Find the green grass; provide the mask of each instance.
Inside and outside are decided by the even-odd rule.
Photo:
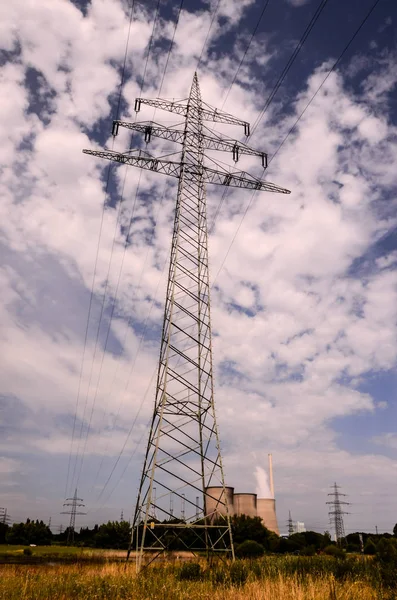
[[[126,555],[126,551],[117,551],[87,548],[62,546],[57,545],[32,547],[19,545],[10,545],[2,544],[0,547],[0,563],[37,563],[49,561],[64,562],[78,561],[83,562],[93,562],[104,561],[109,559],[118,560],[124,559]],[[31,555],[27,556],[23,553],[26,548],[31,549]]]
[[[53,545],[47,546],[37,546],[31,548],[33,552],[41,555],[45,555],[50,553],[53,554],[55,553],[60,555],[71,554],[76,554],[82,550],[81,548]],[[14,554],[24,552],[22,551],[29,546],[23,545],[14,545],[0,544],[0,554]]]

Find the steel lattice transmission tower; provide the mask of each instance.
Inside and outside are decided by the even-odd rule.
[[[8,513],[8,512],[7,508],[0,507],[0,523],[7,525],[10,523],[11,519]]]
[[[294,524],[291,515],[291,511],[289,511],[288,526],[288,536],[290,536],[294,534],[295,532]]]
[[[341,500],[340,497],[346,497],[346,495],[339,492],[340,487],[334,482],[333,488],[333,492],[329,493],[328,496],[331,496],[333,499],[325,503],[330,505],[329,517],[333,522],[335,530],[336,542],[339,544],[341,544],[345,537],[345,532],[344,528],[343,515],[348,513],[342,509],[344,505],[348,505],[351,503]]]
[[[70,521],[68,529],[67,544],[72,543],[73,545],[74,541],[75,525],[76,515],[84,515],[87,513],[77,510],[86,506],[83,503],[83,499],[77,497],[77,487],[74,495],[72,498],[67,498],[63,506],[66,507],[70,507],[70,510],[64,511],[59,514],[70,514]]]
[[[181,115],[184,119],[184,128],[166,128],[152,122],[134,123],[119,121],[113,122],[113,136],[121,126],[143,134],[146,144],[154,136],[183,144],[180,161],[156,158],[141,149],[124,152],[82,150],[87,154],[177,177],[178,185],[156,390],[155,403],[134,518],[132,546],[136,548],[137,570],[141,568],[145,551],[150,552],[149,563],[165,550],[172,548],[175,541],[193,552],[206,549],[208,557],[214,553],[234,554],[214,404],[206,205],[205,184],[210,183],[273,192],[289,193],[289,191],[245,173],[209,168],[204,164],[205,150],[231,151],[236,163],[240,154],[260,156],[263,166],[267,167],[267,155],[238,141],[204,132],[204,121],[244,126],[245,135],[249,135],[249,124],[226,113],[220,112],[202,101],[196,73],[187,102],[137,98],[134,109],[138,112],[142,104]],[[173,518],[173,497],[184,503],[183,519]],[[202,499],[198,508],[197,495]]]

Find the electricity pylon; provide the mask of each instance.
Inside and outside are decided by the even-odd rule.
[[[341,545],[345,537],[345,532],[344,528],[343,515],[348,513],[342,510],[342,505],[349,505],[350,503],[340,499],[341,496],[345,498],[346,494],[342,494],[339,490],[340,486],[334,483],[333,488],[333,492],[327,495],[333,497],[333,500],[326,502],[326,504],[330,505],[331,509],[328,513],[331,521],[332,518],[334,524],[336,540],[337,544]]]
[[[0,507],[0,523],[7,525],[9,524],[11,520],[7,510],[7,508]]]
[[[294,524],[291,515],[291,511],[289,511],[288,526],[288,536],[290,536],[294,534],[295,533]]]
[[[182,144],[181,159],[177,161],[154,157],[141,149],[125,152],[82,150],[87,154],[173,176],[179,179],[178,186],[161,343],[154,409],[135,511],[130,551],[135,545],[137,571],[142,567],[144,556],[147,564],[177,543],[193,553],[206,549],[208,558],[213,555],[234,556],[233,544],[213,395],[213,379],[205,183],[284,193],[289,191],[245,173],[211,168],[204,164],[205,150],[231,151],[235,163],[242,154],[260,156],[263,167],[267,168],[267,155],[235,140],[213,136],[204,132],[204,121],[244,126],[245,135],[249,136],[249,124],[226,113],[220,112],[202,101],[197,77],[195,73],[187,102],[137,98],[135,104],[136,112],[144,105],[176,113],[184,118],[184,129],[162,127],[154,122],[132,123],[117,120],[113,124],[113,135],[117,135],[120,126],[143,134],[147,144],[153,136]],[[173,495],[184,501],[184,522],[173,517]],[[202,498],[201,506],[197,507],[197,493]]]
[[[75,523],[76,515],[85,515],[86,513],[78,510],[78,508],[82,508],[86,506],[83,503],[83,499],[77,497],[77,487],[74,495],[72,498],[67,498],[63,506],[66,507],[70,507],[70,510],[61,512],[60,514],[70,514],[70,521],[68,529],[67,540],[67,544],[71,543],[72,544],[74,543]]]

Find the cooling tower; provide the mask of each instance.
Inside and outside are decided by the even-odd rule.
[[[234,514],[239,515],[246,515],[250,517],[254,517],[257,516],[257,495],[253,493],[239,493],[234,495]]]
[[[205,503],[205,513],[212,521],[218,515],[226,515],[225,504],[225,499],[223,495],[223,488],[220,486],[214,486],[206,488]],[[228,507],[228,511],[231,516],[233,513],[233,505],[234,487],[225,487],[226,500]]]
[[[262,520],[262,522],[265,527],[279,535],[279,531],[276,514],[275,507],[275,502],[274,498],[257,498],[257,514]]]

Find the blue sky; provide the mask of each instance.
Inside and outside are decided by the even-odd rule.
[[[107,164],[82,154],[81,148],[112,147],[111,122],[115,116],[129,23],[126,4],[118,0],[45,0],[28,8],[19,0],[1,10],[1,133],[2,195],[0,229],[2,304],[0,310],[1,380],[0,397],[0,506],[7,506],[13,520],[37,516],[61,524],[61,505],[77,484],[88,511],[81,525],[132,513],[154,394],[154,385],[176,182],[153,174],[123,167],[112,169],[106,196]],[[222,189],[208,188],[209,223],[216,219],[210,238],[216,399],[227,481],[240,491],[257,490],[256,467],[266,467],[267,453],[273,452],[278,516],[281,530],[291,509],[293,517],[320,531],[328,528],[326,493],[336,480],[355,507],[346,519],[346,530],[392,529],[397,520],[392,503],[397,486],[396,377],[397,345],[397,281],[396,26],[397,8],[392,0],[381,0],[335,71],[322,88],[268,169],[268,179],[293,191],[289,197],[261,193],[242,217],[252,195],[243,191],[230,191],[218,212]],[[198,73],[203,97],[209,103],[254,123],[279,75],[318,5],[314,0],[270,0],[247,55],[225,102],[226,94],[265,3],[248,0],[222,0],[209,31],[215,3],[185,0],[160,95],[169,98],[186,98],[203,47]],[[329,0],[268,110],[250,139],[251,145],[273,154],[374,2]],[[143,96],[157,97],[179,2],[162,1],[152,44],[151,37],[156,2],[137,3],[131,26],[120,117],[134,121],[133,107],[145,73]],[[149,150],[157,156],[177,150],[155,139]],[[241,161],[241,168],[261,176],[258,162],[248,157]],[[122,129],[113,146],[122,152],[131,141]],[[241,139],[243,131],[217,126],[216,130]],[[172,124],[171,114],[156,111],[155,121]],[[143,109],[138,120],[152,120],[154,111]],[[93,295],[85,345],[88,308],[92,287]],[[231,165],[231,156],[219,157]]]

